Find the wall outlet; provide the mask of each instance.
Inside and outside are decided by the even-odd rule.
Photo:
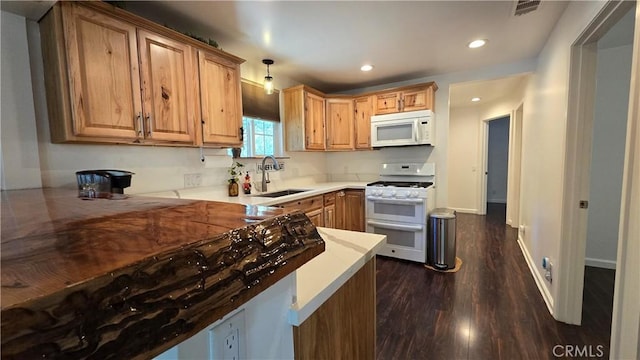
[[[551,283],[552,283],[552,274],[553,264],[548,257],[544,257],[542,260],[542,266],[545,270],[545,276],[544,274],[545,279]]]
[[[232,316],[210,330],[210,339],[211,359],[237,360],[246,358],[246,352],[245,343],[246,339],[244,310],[242,310]]]
[[[185,174],[184,177],[184,186],[185,188],[198,187],[202,185],[202,174],[197,173],[199,174]]]

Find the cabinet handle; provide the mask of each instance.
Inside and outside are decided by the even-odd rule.
[[[137,133],[138,137],[143,137],[144,127],[142,116],[142,112],[138,112],[137,117],[136,115],[136,120],[138,124],[138,129]]]
[[[239,130],[240,135],[239,138],[240,136],[240,141],[243,141],[244,139],[244,131],[243,127],[240,127]]]
[[[150,137],[152,136],[151,121],[152,123],[152,115],[149,113],[148,112],[145,118],[145,119],[147,123],[147,136]]]
[[[397,104],[397,110],[400,111],[401,111],[401,101],[402,100],[398,99]]]
[[[401,101],[402,105],[401,111],[404,111],[405,105],[405,100],[403,97]]]

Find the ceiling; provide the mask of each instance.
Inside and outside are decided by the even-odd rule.
[[[510,98],[517,94],[521,93],[526,86],[529,74],[522,74],[520,75],[512,76],[493,80],[468,82],[452,84],[450,88],[449,101],[450,108],[457,108],[473,106],[481,106],[486,104],[490,104],[496,101]],[[478,102],[471,102],[472,97],[479,97],[482,99]]]
[[[509,1],[141,1],[124,2],[126,9],[175,28],[196,33],[202,37],[215,39],[224,50],[246,59],[249,64],[260,65],[263,58],[276,60],[270,71],[275,78],[282,76],[329,93],[448,73],[475,69],[497,64],[514,62],[537,57],[553,27],[567,5],[567,2],[543,1],[537,11],[521,16],[513,16],[514,2]],[[466,44],[477,38],[488,39],[488,45],[479,49],[469,49]],[[366,74],[358,69],[365,63],[373,63],[374,69]]]

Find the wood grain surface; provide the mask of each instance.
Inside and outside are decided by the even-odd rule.
[[[338,359],[375,359],[376,334],[376,258],[369,261],[316,311],[298,327],[293,327],[295,359],[325,359],[329,360]]]
[[[282,209],[215,202],[137,197],[120,200],[80,200],[73,190],[36,189],[2,192],[2,237],[1,241],[2,293],[1,333],[3,359],[45,358],[85,358],[100,359],[149,358],[177,344],[244,303],[324,250],[324,242],[306,216],[300,212],[288,213]]]

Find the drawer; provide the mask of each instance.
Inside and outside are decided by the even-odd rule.
[[[323,208],[323,195],[319,195],[302,199],[281,204],[280,205],[281,207],[289,209],[297,209],[302,210],[304,213]]]
[[[336,198],[336,192],[334,192],[330,193],[324,194],[324,206],[327,206],[335,204]]]

